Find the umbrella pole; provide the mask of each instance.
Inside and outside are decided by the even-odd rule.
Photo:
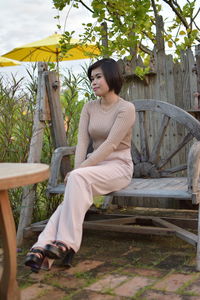
[[[59,54],[57,50],[56,53],[56,70],[58,74],[58,79],[59,77]]]

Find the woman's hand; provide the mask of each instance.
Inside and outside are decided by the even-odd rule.
[[[67,181],[69,176],[71,172],[68,172],[65,177],[64,180],[64,184],[67,184]]]

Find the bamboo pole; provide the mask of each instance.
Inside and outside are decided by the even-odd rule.
[[[38,66],[38,84],[36,104],[36,108],[34,118],[33,129],[29,152],[28,161],[26,162],[33,163],[38,163],[40,162],[43,140],[43,135],[45,126],[45,122],[40,120],[40,111],[42,99],[43,99],[46,92],[45,83],[43,74],[47,69],[47,64],[39,61]],[[23,194],[20,215],[19,223],[17,233],[17,247],[21,246],[23,241],[23,234],[24,228],[31,224],[34,203],[35,197],[36,187],[35,185],[31,185],[23,188]]]

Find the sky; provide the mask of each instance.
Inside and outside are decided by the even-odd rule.
[[[54,18],[58,13],[57,9],[53,9],[53,4],[52,0],[0,0],[0,7],[1,16],[0,21],[0,55],[2,55],[16,47],[42,39],[56,32],[60,33],[57,27],[58,20]],[[82,32],[82,23],[91,21],[91,16],[87,9],[83,7],[80,8],[79,13],[77,13],[77,9],[73,8],[69,11],[69,7],[66,7],[60,14],[60,24],[63,30],[65,22],[66,24],[66,30],[70,31],[74,30],[76,33],[74,37],[78,38],[78,34]],[[2,74],[8,76],[12,73],[19,78],[27,75],[26,69],[29,65],[29,63],[22,63],[20,66],[0,68],[0,75]],[[88,60],[79,60],[60,63],[60,68],[63,69],[67,68],[71,69],[75,72],[79,72],[81,64],[85,64]],[[87,0],[86,3],[91,2]],[[67,15],[69,16],[65,21]]]
[[[56,32],[60,33],[57,27],[58,20],[54,18],[58,13],[57,9],[53,9],[53,4],[52,0],[0,0],[0,7],[1,16],[0,21],[0,56],[11,50],[22,45],[42,39]],[[72,8],[69,12],[69,6],[65,7],[63,11],[60,14],[60,23],[63,32],[65,22],[66,24],[66,30],[70,31],[74,30],[75,34],[74,37],[78,38],[79,33],[82,33],[83,29],[82,23],[94,22],[94,19],[92,19],[91,14],[87,9],[80,5],[79,10]],[[23,62],[20,66],[0,68],[0,74],[7,75],[13,73],[16,77],[20,78],[27,75],[26,68],[29,64]],[[67,61],[59,63],[61,71],[66,68],[70,69],[75,73],[80,72],[81,68],[80,66],[88,62],[88,60],[79,60],[75,61]],[[164,15],[168,17],[170,15],[165,7],[164,11]],[[84,0],[85,4],[90,4],[92,0]],[[187,0],[181,0],[182,5]],[[200,15],[199,20],[200,22]]]

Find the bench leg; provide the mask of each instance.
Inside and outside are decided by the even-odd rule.
[[[197,254],[196,259],[197,271],[200,271],[200,204],[198,204],[198,226],[197,241]]]

